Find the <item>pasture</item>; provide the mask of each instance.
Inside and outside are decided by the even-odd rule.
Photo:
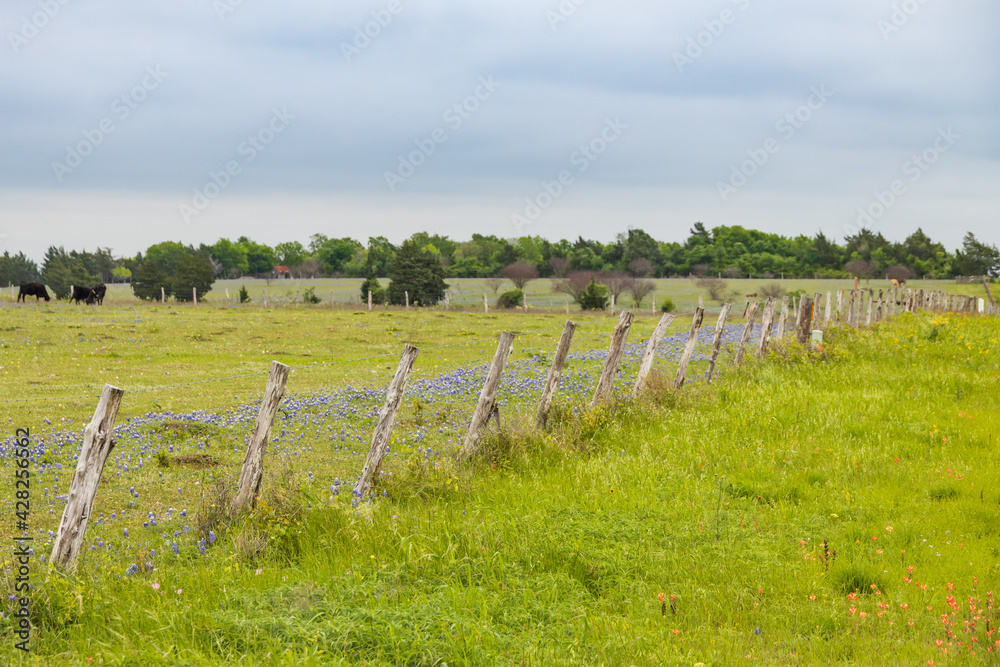
[[[997,320],[941,314],[903,315],[870,331],[831,330],[820,354],[781,344],[767,358],[736,369],[729,364],[740,321],[732,322],[716,384],[698,382],[712,326],[707,326],[683,390],[668,388],[691,317],[678,318],[659,350],[657,383],[640,401],[627,399],[640,352],[658,318],[647,311],[633,326],[614,404],[587,409],[615,321],[605,314],[572,314],[580,322],[549,431],[540,434],[527,427],[565,317],[556,312],[498,313],[296,307],[262,308],[131,304],[112,286],[104,307],[4,304],[0,373],[6,428],[5,465],[15,427],[32,429],[33,637],[30,657],[13,648],[11,601],[2,608],[0,657],[11,664],[416,664],[830,664],[990,662],[996,637],[993,594],[1000,579],[998,460]],[[45,568],[81,434],[105,381],[127,390],[78,571],[68,578]],[[216,512],[238,471],[272,358],[294,367],[267,454],[263,498],[251,516],[228,526]],[[351,488],[364,460],[375,420],[404,341],[420,348],[374,502],[352,503]],[[500,429],[492,425],[484,456],[465,467],[454,460],[501,329],[519,333],[501,391]],[[0,495],[11,514],[0,535],[13,536],[12,483]],[[688,280],[676,282],[678,305],[698,298]],[[844,286],[788,286],[812,292]],[[975,285],[950,291],[979,295]]]

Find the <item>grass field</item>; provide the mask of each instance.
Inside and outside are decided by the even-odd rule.
[[[975,317],[908,315],[868,332],[832,330],[820,355],[781,345],[768,359],[733,370],[729,343],[718,383],[699,382],[711,326],[703,337],[688,386],[678,392],[666,388],[691,319],[679,318],[661,347],[658,380],[645,399],[586,410],[615,319],[583,313],[550,431],[542,435],[525,429],[564,319],[553,313],[486,314],[395,310],[371,313],[318,307],[246,308],[110,305],[99,308],[4,305],[0,376],[7,425],[6,464],[15,427],[31,427],[33,437],[34,633],[30,658],[15,651],[8,600],[0,624],[0,661],[13,664],[445,664],[928,664],[993,662],[1000,570],[998,465],[997,320]],[[109,459],[78,571],[67,579],[45,567],[84,424],[105,381],[126,388],[115,450]],[[252,515],[229,526],[216,510],[236,475],[272,357],[295,367],[273,434],[262,501]],[[398,421],[378,498],[353,506],[350,490],[366,453],[372,427],[404,340],[422,348]],[[501,329],[520,332],[501,394],[503,430],[491,432],[484,457],[466,468],[453,460]],[[643,341],[657,321],[648,313],[636,322],[617,391],[626,397]],[[0,496],[7,508],[12,484]]]
[[[231,304],[237,302],[240,288],[245,286],[254,305],[261,305],[265,292],[269,305],[291,305],[301,301],[304,291],[311,288],[321,303],[328,306],[332,299],[338,307],[361,306],[360,288],[362,279],[262,280],[250,279],[217,280],[208,295],[199,295],[199,301],[224,305],[228,289]],[[809,295],[854,288],[853,280],[752,280],[726,280],[729,292],[735,302],[744,303],[744,295],[756,293],[765,285],[779,283],[787,292],[802,291]],[[705,298],[710,312],[718,312],[719,304],[710,301],[705,291],[688,279],[657,279],[654,295],[657,307],[666,299],[672,300],[680,312],[693,312],[700,296]],[[513,288],[513,284],[506,280],[496,293],[483,279],[447,279],[454,307],[482,310],[482,294],[487,293],[490,308],[495,304],[497,294]],[[565,295],[553,292],[551,279],[540,279],[530,282],[525,290],[530,309],[561,310],[565,308]],[[952,294],[963,294],[984,297],[982,284],[957,284],[952,281],[913,280],[907,286],[914,289],[940,290]],[[129,303],[132,298],[128,285],[109,285],[106,303]],[[862,281],[861,286],[877,290],[889,288],[888,280]],[[626,292],[621,297],[623,307],[635,308],[631,298]],[[639,310],[649,311],[654,299],[647,297]],[[0,292],[0,301],[14,299],[9,290]],[[380,281],[384,288],[389,280],[383,277]],[[577,312],[579,308],[571,303],[571,311]]]

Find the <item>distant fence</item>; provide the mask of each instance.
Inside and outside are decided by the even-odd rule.
[[[774,341],[790,336],[803,345],[819,341],[821,330],[834,325],[866,329],[900,314],[920,311],[999,315],[1000,309],[994,301],[936,291],[895,287],[888,290],[844,290],[794,299],[785,298],[749,302],[731,365],[740,366],[748,353],[763,358]],[[85,537],[104,468],[113,447],[114,424],[125,397],[125,390],[106,384],[90,423],[85,427],[77,461],[50,557],[52,564],[67,570],[74,568]],[[275,417],[284,398],[291,367],[275,361],[271,364],[266,386],[249,439],[230,510],[234,516],[254,506],[261,488],[265,459]],[[409,378],[420,351],[406,344],[377,416],[368,453],[352,489],[354,503],[375,496],[381,470]],[[466,462],[480,455],[482,439],[491,419],[498,417],[498,389],[517,335],[502,333],[459,450],[458,461]],[[594,406],[610,401],[635,316],[626,310],[620,314],[590,404]],[[533,428],[544,429],[553,398],[559,387],[577,324],[569,320],[556,346],[543,390],[532,419]],[[658,348],[675,316],[664,314],[644,348],[630,396],[641,396],[645,390]],[[688,367],[703,328],[705,309],[697,308],[672,384],[679,391],[688,380]],[[732,305],[725,304],[715,325],[706,380],[712,382]],[[15,459],[28,459],[27,443],[15,442]],[[761,315],[761,332],[754,345],[750,346],[758,311]]]

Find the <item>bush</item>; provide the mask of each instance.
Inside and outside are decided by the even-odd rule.
[[[579,304],[583,310],[603,310],[607,308],[609,298],[607,288],[602,285],[597,284],[592,277],[590,282],[579,298]]]
[[[381,304],[385,302],[386,298],[385,291],[381,286],[377,278],[373,276],[370,276],[365,279],[360,288],[361,302],[367,304],[369,291],[371,291],[373,304]]]
[[[241,285],[241,287],[238,294],[240,303],[246,303],[251,300],[245,285]]]
[[[666,298],[661,305],[661,311],[664,313],[673,313],[676,309],[676,305],[671,299]]]
[[[779,299],[785,295],[785,290],[779,283],[775,282],[762,286],[758,291],[761,297],[766,298],[772,298]]]
[[[197,289],[198,296],[208,294],[215,279],[213,269],[209,260],[191,251],[179,260],[171,284],[174,298],[179,301],[193,301],[193,289]]]
[[[522,307],[524,298],[524,292],[520,289],[514,289],[503,293],[499,296],[496,302],[496,307],[499,308],[509,309]]]
[[[304,303],[317,304],[321,301],[319,297],[315,295],[315,287],[311,287],[305,290],[304,290],[302,298]]]

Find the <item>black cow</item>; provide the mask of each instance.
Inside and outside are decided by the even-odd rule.
[[[93,304],[95,299],[94,291],[91,287],[73,286],[71,295],[70,296],[70,301],[74,301],[78,304],[82,301],[89,305]]]
[[[50,301],[50,297],[46,290],[44,284],[35,282],[21,282],[17,302],[26,301],[26,297],[34,295],[37,303],[39,298],[44,298],[45,301]]]
[[[94,286],[93,285],[94,298],[95,302],[99,305],[103,305],[103,299],[106,293],[106,289],[107,289],[105,284],[99,284]]]

